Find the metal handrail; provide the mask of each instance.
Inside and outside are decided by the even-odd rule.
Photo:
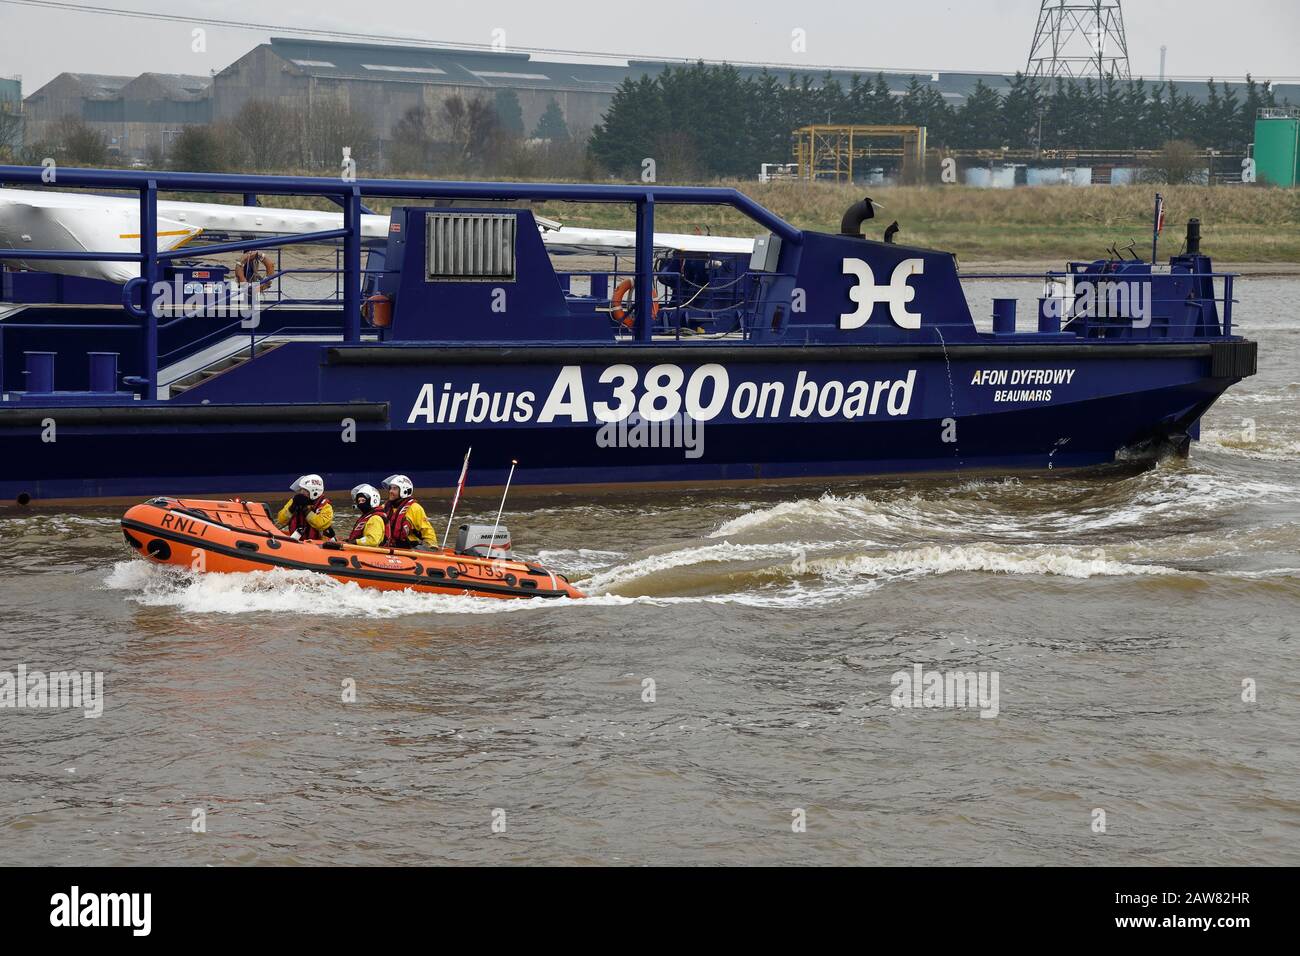
[[[1026,273],[958,273],[958,278],[962,280],[1023,279],[1041,279],[1049,277],[1078,278],[1090,278],[1094,276],[1117,275],[1108,273],[1081,273],[1059,270],[1045,270],[1040,272]],[[1180,273],[1153,273],[1157,276],[1173,275],[1190,278],[1238,278],[1243,274],[1232,272],[1204,272]],[[1140,278],[1149,278],[1152,276],[1148,275]]]
[[[664,186],[653,184],[593,184],[507,183],[460,181],[360,179],[345,182],[339,178],[74,168],[59,167],[54,185],[140,190],[152,182],[155,189],[168,191],[268,195],[314,195],[331,198],[353,193],[383,198],[436,198],[537,200],[628,203],[657,202],[676,205],[729,205],[793,244],[802,242],[802,232],[735,188]],[[14,182],[43,186],[48,175],[46,168],[0,165],[0,182]]]
[[[157,396],[158,330],[152,304],[162,263],[194,254],[194,249],[160,252],[157,246],[158,191],[243,194],[245,205],[255,205],[259,195],[308,195],[328,198],[343,208],[343,228],[305,237],[316,242],[326,236],[343,241],[343,302],[345,342],[361,341],[361,267],[363,195],[397,199],[492,199],[632,203],[636,210],[636,294],[641,301],[652,300],[655,204],[730,206],[794,246],[802,243],[803,232],[734,188],[663,186],[652,184],[616,185],[389,180],[99,169],[58,168],[52,184],[46,167],[0,165],[0,184],[13,183],[41,188],[82,187],[136,191],[140,206],[140,252],[132,254],[0,252],[0,257],[57,260],[140,261],[142,275],[124,288],[124,307],[133,312],[133,283],[142,290],[144,398],[152,402]],[[272,237],[238,244],[222,243],[210,248],[224,250],[264,248],[304,241],[304,237]],[[654,331],[649,309],[635,319],[636,340],[650,342]]]
[[[1211,280],[1211,288],[1213,292],[1213,280],[1218,279],[1223,281],[1223,294],[1210,296],[1210,301],[1222,306],[1223,337],[1232,336],[1232,306],[1240,301],[1233,296],[1233,281],[1241,277],[1241,273],[1212,271],[1207,272],[1151,273],[1126,277],[1121,273],[1090,273],[1071,271],[1045,270],[1032,273],[985,273],[959,274],[959,280],[995,280],[1004,279],[1041,281],[1059,279],[1070,279],[1076,281],[1149,281],[1154,277],[1168,276],[1192,279],[1206,278]],[[1152,301],[1164,304],[1192,304],[1183,299],[1160,299]],[[1077,265],[1089,266],[1092,262],[1072,261],[1067,267]]]

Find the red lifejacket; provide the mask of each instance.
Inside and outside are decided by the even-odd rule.
[[[373,509],[361,515],[357,520],[347,539],[350,542],[355,542],[364,536],[366,525],[370,518],[375,515],[377,509]],[[384,543],[381,540],[380,544]]]
[[[390,502],[385,505],[385,542],[388,547],[410,547],[412,527],[405,514],[414,500],[412,496],[395,503]]]
[[[313,502],[309,502],[309,507],[304,509],[291,511],[286,528],[286,532],[291,535],[296,531],[300,532],[300,540],[320,540],[327,536],[333,538],[332,528],[327,529],[325,534],[310,525],[307,519],[307,512],[317,513],[326,505],[330,504],[328,498],[323,495]]]

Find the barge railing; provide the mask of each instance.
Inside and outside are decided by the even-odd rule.
[[[1033,280],[1046,283],[1083,280],[1088,281],[1124,281],[1141,282],[1150,280],[1151,274],[1128,276],[1123,274],[1091,273],[1084,274],[1066,270],[1047,270],[1042,272],[1026,273],[1004,273],[1000,272],[960,273],[959,278],[964,283],[968,281],[996,281],[1001,280],[1016,281]],[[1239,301],[1234,297],[1234,280],[1240,277],[1240,273],[1214,271],[1177,273],[1178,278],[1220,280],[1223,284],[1223,294],[1212,297],[1214,302],[1222,307],[1222,335],[1226,338],[1232,335],[1233,304]],[[1203,309],[1203,304],[1179,299],[1153,299],[1151,305],[1196,306]],[[1156,277],[1168,275],[1165,273],[1155,273]]]
[[[560,201],[634,204],[636,212],[636,300],[652,302],[655,204],[730,206],[790,244],[801,244],[802,232],[735,188],[662,186],[651,184],[610,185],[388,180],[98,169],[29,167],[0,165],[0,184],[59,189],[66,187],[135,191],[140,199],[140,247],[138,253],[115,253],[0,249],[0,259],[139,262],[142,271],[139,279],[123,287],[128,312],[141,320],[143,339],[143,373],[139,378],[144,400],[156,400],[158,388],[158,331],[154,303],[163,263],[201,253],[250,250],[298,243],[343,240],[344,341],[357,344],[361,339],[362,251],[361,217],[366,209],[361,196],[391,199],[470,199]],[[239,195],[247,206],[255,206],[262,195],[299,195],[325,197],[343,208],[343,228],[300,236],[276,237],[159,252],[157,245],[158,193],[169,192]],[[647,342],[654,336],[651,309],[638,309],[635,324],[635,339]],[[134,307],[134,287],[142,289],[141,307]]]

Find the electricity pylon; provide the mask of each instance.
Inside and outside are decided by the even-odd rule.
[[[1043,79],[1088,77],[1126,79],[1131,77],[1126,38],[1120,0],[1085,2],[1067,2],[1063,0],[1043,0],[1026,69],[1027,76]]]

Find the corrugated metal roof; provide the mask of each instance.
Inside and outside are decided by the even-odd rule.
[[[136,85],[146,88],[151,85],[159,87],[169,99],[180,101],[193,101],[208,98],[212,84],[212,76],[153,73],[144,73],[132,80],[121,89],[120,95],[128,97],[134,94]]]
[[[311,76],[466,86],[554,89],[612,93],[624,79],[660,74],[665,68],[690,65],[682,61],[632,60],[625,64],[574,63],[535,60],[528,54],[380,44],[348,43],[273,37],[269,43],[274,52]],[[913,76],[953,100],[964,99],[979,80],[1003,93],[1011,86],[1011,75],[987,73],[884,73],[885,80],[897,96],[905,92]],[[847,88],[854,76],[874,77],[878,71],[831,70],[829,74]],[[763,67],[736,66],[742,76],[761,76]],[[784,83],[793,71],[773,68],[767,71]],[[817,82],[827,75],[826,71],[812,73]]]
[[[78,83],[82,87],[84,96],[89,99],[114,97],[134,77],[124,76],[78,73],[64,73],[49,82],[53,83],[61,77],[67,77]],[[32,95],[38,95],[44,87]]]
[[[269,42],[273,52],[303,72],[316,77],[466,86],[579,90],[612,93],[630,71],[622,65],[579,64],[537,61],[525,53],[474,51],[427,47],[411,47],[383,44],[338,43],[275,37]]]
[[[483,51],[391,44],[372,44],[272,37],[269,45],[274,52],[310,76],[377,81],[501,88],[584,91],[612,94],[623,80],[662,73],[664,68],[691,65],[685,61],[633,60],[623,63],[577,63],[535,60],[528,53]],[[869,80],[881,73],[893,94],[901,97],[915,77],[921,84],[935,89],[956,106],[981,82],[1003,95],[1010,88],[1014,73],[898,71],[860,70],[833,70],[828,73],[847,89],[855,75]],[[817,84],[829,71],[772,67],[766,71],[783,83],[792,75],[811,75]],[[1180,92],[1203,100],[1207,94],[1205,82],[1184,80],[1175,84]],[[1279,99],[1300,95],[1299,86],[1288,84],[1274,86]],[[764,71],[763,67],[741,65],[735,67],[742,76],[760,76]],[[1244,84],[1230,84],[1240,89]]]

